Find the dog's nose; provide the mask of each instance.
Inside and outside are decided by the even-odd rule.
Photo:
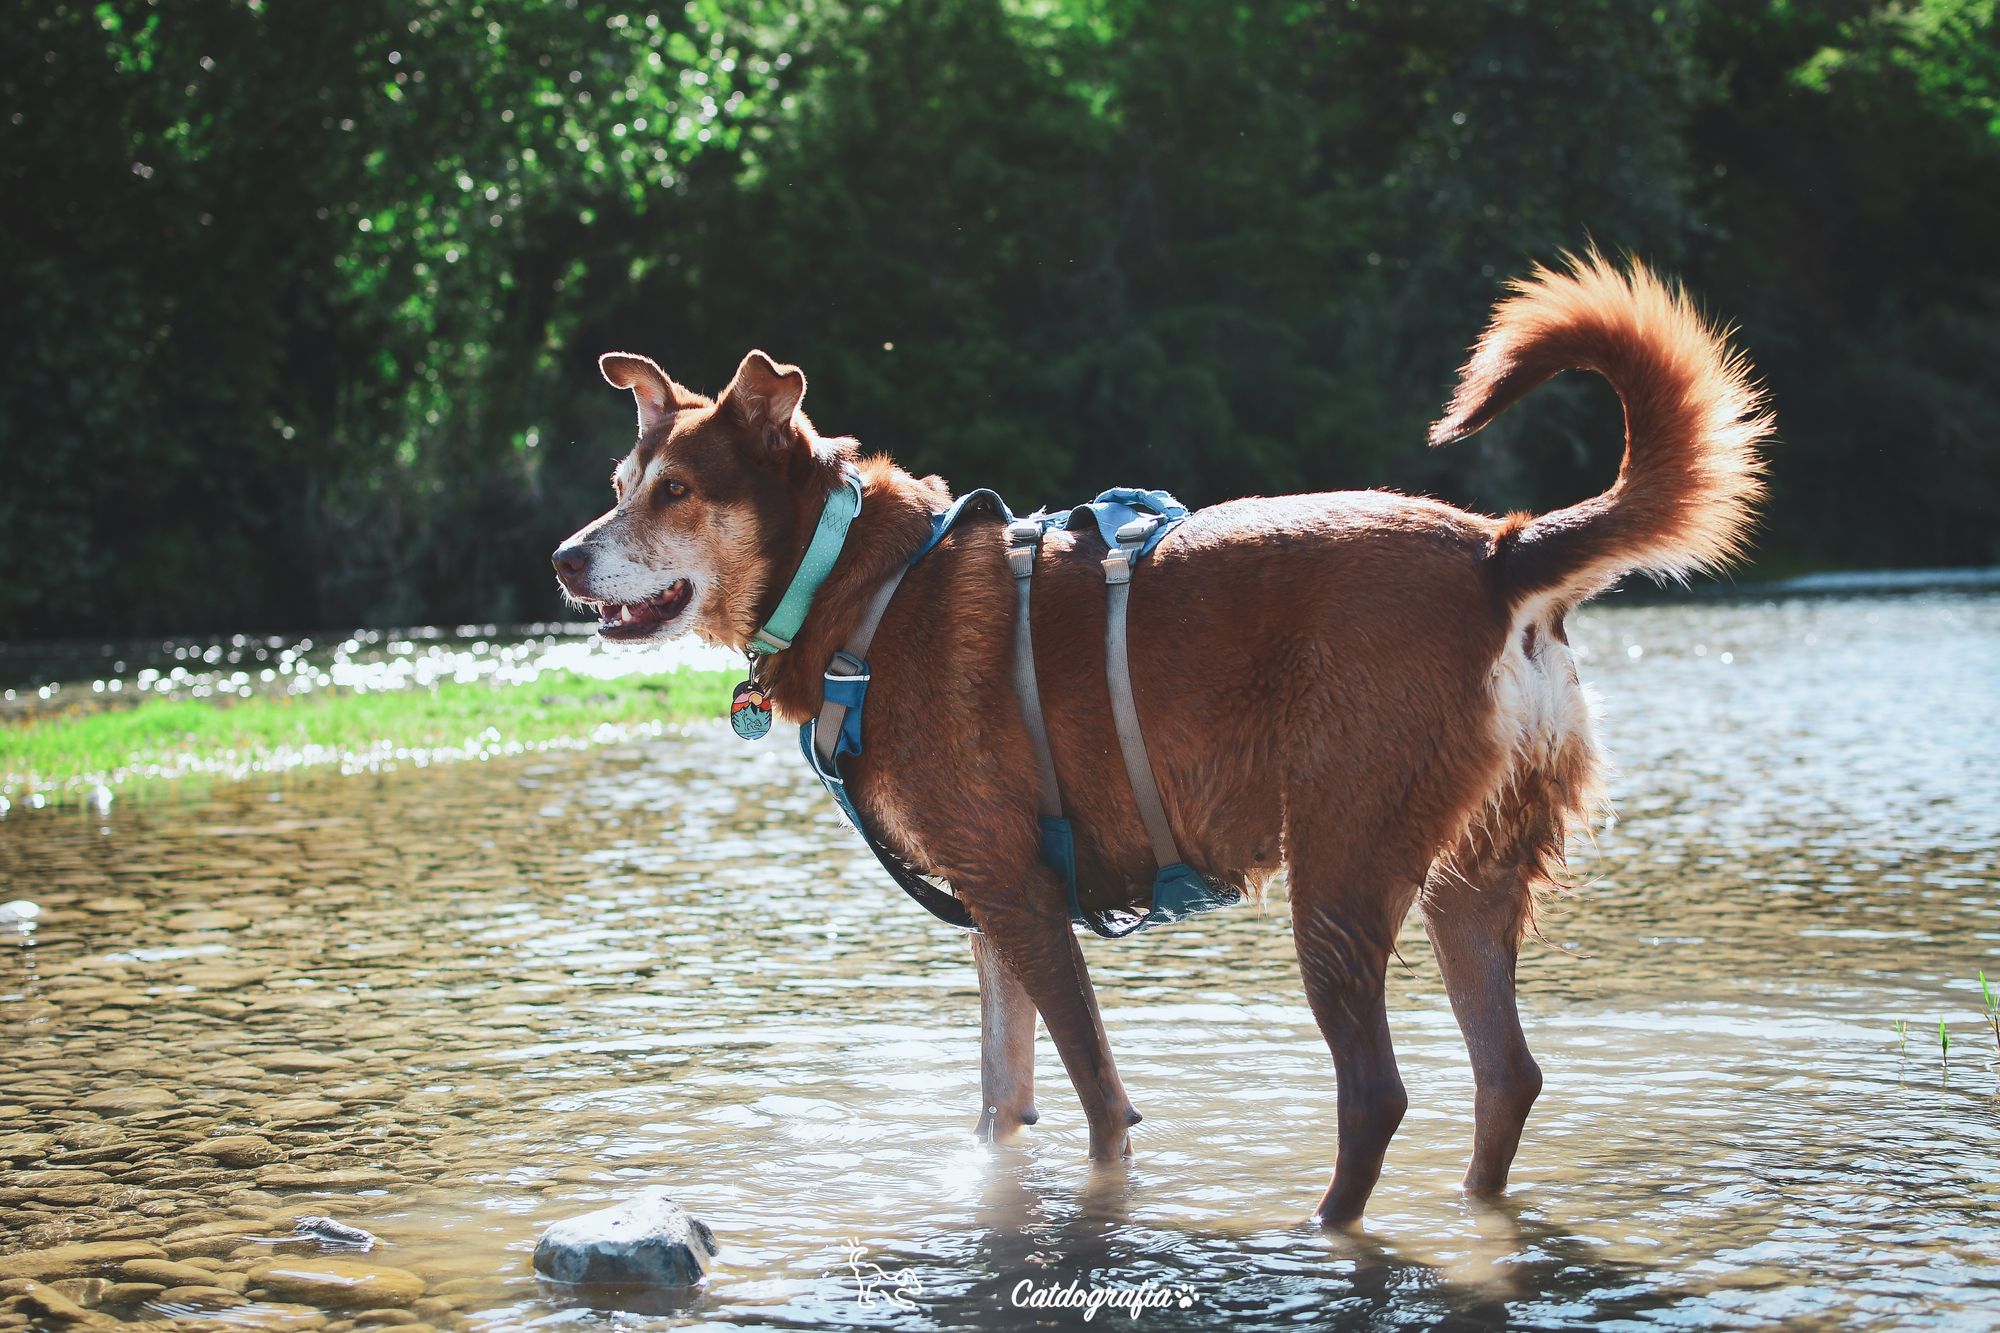
[[[552,562],[559,578],[565,585],[573,587],[587,575],[590,561],[590,551],[587,545],[582,543],[573,543],[556,548],[552,556]]]

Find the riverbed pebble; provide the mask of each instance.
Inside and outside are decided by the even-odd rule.
[[[247,1275],[252,1285],[276,1295],[314,1305],[341,1308],[407,1305],[424,1294],[424,1280],[402,1269],[331,1258],[279,1258],[256,1265]]]
[[[267,1164],[281,1157],[282,1151],[262,1135],[223,1135],[194,1145],[188,1151],[233,1166],[251,1166]]]
[[[93,1277],[62,1279],[48,1284],[72,1300],[88,1308],[94,1308],[102,1302],[103,1293],[111,1284],[106,1278]]]
[[[201,1224],[168,1234],[160,1241],[166,1256],[178,1260],[188,1260],[194,1257],[226,1254],[240,1245],[245,1237],[262,1233],[267,1228],[255,1219],[235,1219]]]
[[[125,1262],[119,1270],[124,1277],[132,1281],[157,1283],[166,1286],[206,1283],[212,1270],[189,1263],[160,1259],[138,1259]]]
[[[399,1183],[399,1178],[392,1173],[372,1168],[336,1168],[324,1170],[302,1170],[285,1166],[274,1166],[258,1170],[255,1179],[259,1185],[273,1189],[330,1191],[379,1188]]]
[[[32,1320],[44,1320],[57,1327],[116,1328],[118,1322],[88,1310],[51,1286],[43,1283],[30,1281],[13,1299],[16,1308],[28,1314]]]
[[[163,1088],[142,1085],[132,1087],[112,1088],[85,1097],[76,1104],[81,1109],[114,1116],[135,1114],[175,1106],[178,1100],[173,1093]]]
[[[354,1062],[345,1057],[318,1052],[304,1051],[277,1052],[261,1057],[256,1061],[266,1072],[288,1074],[328,1072],[350,1068]]]
[[[54,1135],[43,1133],[17,1132],[9,1134],[0,1134],[0,1159],[19,1161],[32,1160],[42,1156],[55,1139]]]
[[[46,1282],[73,1276],[88,1276],[134,1259],[165,1257],[160,1246],[141,1241],[111,1241],[61,1245],[0,1257],[0,1279],[25,1278]]]
[[[190,1304],[213,1308],[226,1308],[247,1303],[246,1297],[228,1288],[203,1283],[165,1289],[158,1299],[165,1304]]]
[[[339,1102],[316,1099],[286,1099],[266,1103],[254,1112],[260,1120],[267,1122],[310,1122],[330,1119],[340,1114],[343,1108]]]

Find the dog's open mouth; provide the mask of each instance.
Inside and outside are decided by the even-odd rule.
[[[692,596],[692,585],[684,578],[676,581],[663,591],[642,602],[634,603],[599,602],[594,605],[600,617],[598,633],[606,639],[636,639],[645,637],[675,619],[687,608]]]

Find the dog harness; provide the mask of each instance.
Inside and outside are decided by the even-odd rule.
[[[1016,518],[996,492],[983,489],[969,493],[932,517],[931,532],[916,554],[877,590],[842,650],[835,654],[825,673],[823,710],[801,727],[801,748],[814,773],[899,887],[939,920],[970,932],[978,929],[961,900],[943,891],[869,829],[846,790],[842,760],[863,751],[862,711],[871,676],[866,652],[904,576],[970,514],[989,511],[1006,524],[1008,562],[1016,591],[1011,679],[1037,763],[1037,799],[1041,857],[1063,882],[1071,920],[1109,939],[1241,901],[1241,891],[1204,876],[1183,860],[1175,843],[1148,756],[1130,681],[1128,607],[1132,570],[1190,512],[1167,492],[1120,488],[1061,514]],[[1115,727],[1126,771],[1157,865],[1147,912],[1084,910],[1076,882],[1074,830],[1064,813],[1035,673],[1030,615],[1032,579],[1044,536],[1055,527],[1079,532],[1095,529],[1106,548],[1101,563],[1107,591],[1106,674]]]

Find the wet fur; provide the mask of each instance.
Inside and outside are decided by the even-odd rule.
[[[1540,1077],[1514,1018],[1513,959],[1541,894],[1560,881],[1566,834],[1596,801],[1600,760],[1562,616],[1634,569],[1669,578],[1721,564],[1740,550],[1760,487],[1758,448],[1771,428],[1744,364],[1679,294],[1636,265],[1621,270],[1592,255],[1519,283],[1475,348],[1435,443],[1464,437],[1561,369],[1596,369],[1627,404],[1629,438],[1618,480],[1604,495],[1543,516],[1484,517],[1429,500],[1376,491],[1240,500],[1197,511],[1141,567],[1131,591],[1133,685],[1162,796],[1183,855],[1207,874],[1254,892],[1284,865],[1306,993],[1334,1056],[1339,1083],[1339,1157],[1318,1216],[1331,1223],[1357,1219],[1406,1102],[1389,1047],[1381,984],[1394,937],[1412,903],[1420,903],[1473,1058],[1478,1103],[1470,1190],[1500,1189]],[[1033,1121],[1032,1052],[1020,1015],[1040,1011],[1084,1104],[1095,1158],[1123,1154],[1135,1113],[1115,1070],[1057,882],[1037,856],[1033,757],[1009,683],[1011,588],[999,524],[971,521],[909,573],[874,642],[865,752],[850,764],[850,789],[867,821],[911,862],[949,881],[985,932],[979,944],[987,1053],[981,1131],[1001,1137]],[[797,408],[805,377],[755,352],[715,402],[669,385],[650,423],[640,384],[641,439],[624,468],[620,506],[578,535],[629,563],[680,553],[711,582],[684,619],[702,636],[739,649],[779,596],[843,463],[859,462],[867,501],[793,648],[765,662],[778,714],[796,723],[819,710],[821,672],[878,584],[912,555],[947,488],[817,434]],[[1090,906],[1143,905],[1155,867],[1120,763],[1104,680],[1102,546],[1094,534],[1053,533],[1038,566],[1032,606],[1038,669],[1065,807],[1076,823],[1080,893]],[[668,473],[687,478],[694,498],[661,505],[650,493]]]

